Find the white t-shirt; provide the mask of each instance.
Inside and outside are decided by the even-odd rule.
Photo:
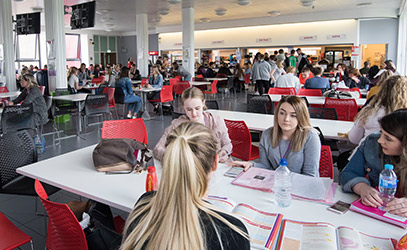
[[[300,82],[298,77],[295,76],[291,73],[287,73],[289,74],[281,75],[277,80],[277,84],[276,82],[275,87],[286,88],[294,87],[296,90],[297,92],[301,87]]]
[[[75,82],[78,82],[79,84],[79,80],[77,76],[78,75],[71,75],[69,79],[68,83],[71,88],[75,89]]]

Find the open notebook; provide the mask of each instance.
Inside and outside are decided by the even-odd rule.
[[[231,200],[226,198],[214,196],[209,196],[208,201],[213,205],[225,211],[233,214],[241,218],[245,225],[248,230],[251,241],[252,248],[265,249],[263,248],[271,249],[276,242],[275,240],[277,236],[281,223],[283,215],[281,214],[264,212],[257,209],[249,205],[240,203],[241,204],[237,204]]]
[[[338,228],[328,223],[314,223],[289,220],[283,220],[281,228],[276,245],[277,245],[276,250],[342,250],[346,249],[361,250],[369,249],[380,250],[394,250],[397,242],[395,239],[372,236],[358,231],[352,228],[343,226]]]

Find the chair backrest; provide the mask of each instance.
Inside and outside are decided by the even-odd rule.
[[[173,91],[174,89],[175,94],[181,95],[185,89],[189,88],[190,86],[189,82],[187,81],[178,81],[178,83],[177,81],[173,87]]]
[[[214,82],[213,80],[210,86],[210,90],[204,91],[202,92],[205,94],[216,94],[217,92],[217,88],[218,80],[214,80]]]
[[[334,120],[338,120],[336,109],[332,108],[325,108],[313,107],[309,107],[309,110],[310,118],[325,119]]]
[[[214,109],[219,110],[219,104],[217,100],[205,100],[205,106],[209,109]]]
[[[8,88],[6,86],[2,86],[1,88],[0,86],[0,93],[4,93],[9,92]]]
[[[46,244],[47,249],[69,250],[73,249],[82,250],[87,250],[88,248],[86,238],[84,232],[81,227],[78,221],[73,213],[66,204],[57,203],[49,201],[45,191],[41,183],[36,178],[35,185],[35,189],[37,193],[49,216],[48,225],[47,237]]]
[[[134,139],[138,141],[143,143],[148,144],[148,137],[146,128],[144,122],[140,117],[136,119],[116,120],[103,121],[102,133],[101,138],[104,139],[125,138],[130,139]]]
[[[234,121],[225,119],[225,123],[228,130],[229,137],[232,143],[233,149],[232,156],[241,159],[247,162],[250,158],[252,145],[252,141],[249,129],[244,121]]]
[[[30,129],[35,129],[33,107],[32,103],[27,106],[6,106],[3,111],[1,117],[1,123],[2,133],[4,134],[21,130]]]
[[[108,99],[109,107],[115,107],[115,98],[114,96],[115,92],[115,88],[109,87],[105,87],[103,90],[102,94],[106,94],[108,95]]]
[[[273,94],[290,95],[296,95],[296,93],[295,88],[291,87],[292,88],[269,88],[268,94]]]
[[[251,98],[250,99],[247,106],[247,112],[258,113],[265,114],[269,114],[273,113],[274,109],[274,103],[273,103],[268,95],[263,95],[265,96],[255,96]]]
[[[178,81],[181,81],[182,79],[182,77],[178,75],[178,76],[173,77]]]
[[[122,88],[120,87],[115,87],[114,95],[115,103],[124,104],[124,98],[125,96]]]
[[[225,74],[221,74],[217,73],[216,76],[218,78],[225,78],[228,76]]]
[[[330,98],[326,98],[325,101],[324,108],[331,108],[335,109],[338,117],[338,120],[349,121],[353,121],[356,115],[357,115],[358,109],[355,99],[351,98],[352,99],[342,99]]]
[[[160,102],[165,103],[165,102],[169,102],[173,101],[173,99],[172,86],[167,85],[163,85],[160,92]]]
[[[39,86],[39,88],[43,96],[45,93],[45,86]]]
[[[251,82],[250,76],[251,76],[250,72],[249,74],[245,74],[244,81],[245,79],[245,84],[247,84]]]
[[[97,78],[93,78],[91,81],[91,83],[97,83],[95,84],[102,83],[105,81],[105,77],[103,76],[101,76]]]
[[[86,115],[108,113],[110,112],[109,108],[108,95],[106,94],[102,94],[98,95],[89,95],[86,97],[84,110]]]
[[[297,95],[302,96],[322,96],[322,91],[319,89],[299,89],[297,93]]]
[[[0,182],[1,186],[0,189],[5,185],[12,181],[19,176],[16,171],[17,168],[36,162],[37,162],[37,153],[34,142],[32,137],[27,130],[23,130],[17,132],[5,134],[0,137],[0,151],[2,155],[0,158]]]
[[[320,177],[328,177],[332,179],[334,179],[333,161],[330,147],[326,145],[322,145],[321,148],[320,164],[319,169],[319,173]]]
[[[178,80],[175,78],[170,78],[169,80],[170,86],[174,87],[173,86],[180,80]]]

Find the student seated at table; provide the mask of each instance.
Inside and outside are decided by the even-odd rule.
[[[145,87],[150,88],[162,88],[163,86],[163,76],[160,74],[159,69],[157,65],[155,65],[151,67],[149,82]],[[153,91],[148,94],[147,97],[148,100],[159,99],[160,97],[160,91]]]
[[[215,77],[217,73],[214,70],[216,66],[217,65],[213,62],[211,62],[209,63],[209,67],[206,71],[205,75],[207,78],[211,78]]]
[[[29,74],[24,74],[21,78],[21,86],[23,89],[19,96],[15,99],[9,102],[8,105],[11,106],[21,103],[22,106],[26,106],[32,103],[33,105],[34,120],[34,124],[37,126],[46,124],[48,121],[48,110],[44,98],[40,89],[33,75]]]
[[[308,67],[304,67],[299,75],[300,84],[304,85],[306,81],[307,80],[314,77],[314,75]]]
[[[365,89],[367,85],[368,87],[370,84],[370,80],[367,78],[361,75],[358,69],[354,68],[351,68],[349,71],[349,76],[346,81],[345,83],[347,87],[352,88],[354,88]]]
[[[390,77],[382,84],[382,88],[377,95],[374,96],[367,106],[360,111],[355,119],[354,125],[350,131],[348,137],[350,142],[357,144],[369,135],[380,131],[379,119],[385,115],[402,108],[407,108],[407,79],[404,77],[395,75]]]
[[[295,71],[295,68],[291,66],[288,66],[286,72],[288,73],[280,76],[277,81],[275,85],[275,87],[280,88],[288,88],[293,87],[297,92],[301,87],[300,82],[298,77],[294,75]]]
[[[193,87],[185,90],[181,96],[181,103],[186,115],[182,115],[178,118],[173,120],[168,128],[164,132],[164,133],[154,149],[153,154],[155,158],[162,161],[165,150],[165,141],[172,130],[181,124],[190,121],[201,123],[212,130],[218,141],[217,152],[219,155],[219,159],[222,163],[228,160],[232,150],[232,144],[228,134],[226,126],[223,119],[219,116],[203,111],[206,109],[204,95],[200,89]]]
[[[137,68],[135,63],[134,62],[131,66],[130,71],[130,76],[131,80],[141,80],[141,76],[139,70]]]
[[[260,140],[259,151],[261,160],[257,163],[250,162],[234,161],[233,164],[239,165],[247,169],[253,166],[263,168],[275,170],[279,165],[281,159],[286,159],[288,168],[293,172],[313,176],[319,176],[319,165],[321,145],[318,132],[312,128],[307,107],[303,99],[296,96],[283,96],[277,106],[274,117],[274,126],[264,131]]]
[[[190,81],[192,80],[192,76],[184,67],[180,65],[176,62],[176,61],[172,63],[173,69],[172,67],[172,71],[174,75],[178,75],[182,77],[184,81]]]
[[[405,198],[407,191],[407,156],[406,152],[407,146],[407,109],[400,109],[381,118],[379,122],[381,127],[381,132],[369,135],[361,144],[353,156],[340,175],[340,180],[342,187],[345,192],[353,192],[359,195],[366,206],[377,207],[381,206],[383,202],[376,187],[379,185],[379,174],[383,169],[385,164],[392,164],[399,180],[397,189],[396,198],[387,204],[385,210],[391,213],[402,216],[407,217],[407,198]]]
[[[222,212],[205,200],[207,195],[210,180],[218,165],[217,140],[210,129],[201,124],[193,122],[185,122],[169,133],[165,143],[166,148],[162,163],[162,172],[158,189],[156,192],[145,193],[138,201],[128,218],[125,225],[121,250],[144,249],[210,249],[231,249],[251,249],[245,225],[240,220],[229,214]]]
[[[99,64],[95,64],[93,72],[91,72],[91,77],[93,78],[99,78],[101,76],[100,71],[101,71],[100,66]],[[93,74],[93,77],[92,76]]]
[[[307,80],[306,81],[304,85],[304,88],[307,89],[320,89],[322,92],[323,94],[326,90],[330,89],[330,84],[328,79],[326,78],[321,77],[323,73],[324,69],[320,66],[315,66],[313,69],[315,77],[314,75],[314,77]]]
[[[78,73],[78,69],[74,66],[73,66],[69,68],[67,79],[68,79],[68,84],[70,88],[70,93],[73,94],[78,92],[87,93],[91,93],[91,90],[87,89],[84,88],[84,85],[80,85],[79,82]]]
[[[120,88],[123,90],[124,96],[124,103],[128,103],[128,113],[127,118],[131,118],[133,119],[137,118],[137,114],[142,104],[142,100],[139,96],[135,95],[132,89],[132,85],[131,81],[129,77],[129,68],[125,67],[122,67],[119,78],[116,82],[115,84],[115,88]]]
[[[79,80],[79,84],[80,86],[85,85],[87,81],[91,80],[90,73],[88,69],[86,68],[86,64],[84,63],[82,63],[78,72],[77,76]]]

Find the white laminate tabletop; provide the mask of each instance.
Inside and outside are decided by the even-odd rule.
[[[208,81],[189,81],[190,85],[192,86],[196,86],[209,85],[212,83]]]
[[[145,192],[146,171],[140,173],[108,175],[96,171],[92,159],[94,145],[16,169],[18,173],[33,178],[37,178],[42,182],[50,184],[65,190],[100,202],[127,212],[131,211],[138,198]],[[276,212],[284,214],[284,218],[289,219],[313,222],[328,222],[337,226],[350,226],[365,233],[373,235],[398,239],[405,233],[403,229],[351,211],[343,215],[336,214],[327,210],[327,205],[311,202],[293,200],[291,206],[286,208],[280,208],[274,202],[273,194],[256,190],[241,187],[231,184],[232,179],[223,175],[230,168],[223,164],[219,164],[218,168],[212,177],[209,187],[209,194],[229,198],[238,203],[245,203],[266,212]],[[356,195],[343,193],[338,187],[334,200],[342,200],[346,202],[350,202],[356,199]],[[159,162],[155,162],[158,179],[160,179],[161,167]]]
[[[88,94],[86,93],[80,93],[76,94],[65,95],[57,96],[53,96],[52,98],[55,100],[68,101],[77,102],[81,101],[85,101]]]
[[[10,91],[12,92],[8,92],[0,93],[0,98],[6,98],[15,97],[19,95],[20,95],[21,92],[19,91]]]
[[[297,96],[302,97],[306,97],[310,105],[311,104],[316,104],[323,105],[325,102],[325,97],[321,96],[301,96],[297,95]],[[270,98],[275,102],[279,102],[281,98],[282,95],[274,94],[269,94]],[[366,98],[355,98],[355,100],[358,106],[362,106],[365,104],[366,100]]]
[[[228,78],[224,77],[226,78],[220,78],[215,77],[211,78],[206,78],[204,79],[208,81],[212,81],[216,80],[221,81],[228,80]]]
[[[133,91],[142,92],[146,92],[159,91],[162,89],[160,88],[147,88],[141,87],[143,88],[133,88]]]
[[[140,84],[142,81],[143,80],[131,80],[132,84]]]
[[[244,120],[249,129],[263,131],[270,127],[272,127],[274,122],[274,116],[267,114],[261,114],[245,112],[241,112],[221,110],[207,110],[207,112],[218,115],[224,119],[233,120]],[[312,118],[310,119],[312,127],[319,127],[323,133],[324,137],[334,139],[342,140],[345,139],[341,136],[338,136],[338,132],[345,133],[349,131],[352,127],[354,123],[353,122],[333,120],[317,119]]]

